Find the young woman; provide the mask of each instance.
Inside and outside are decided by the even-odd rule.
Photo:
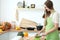
[[[38,32],[39,35],[42,31],[46,30],[45,31],[44,34],[42,34],[43,39],[46,35],[46,40],[59,40],[59,38],[58,27],[59,23],[58,25],[59,20],[58,22],[59,17],[58,19],[58,13],[54,10],[53,6],[53,2],[51,0],[47,0],[45,3],[45,15],[44,13],[43,17],[45,20],[44,26],[41,31]]]

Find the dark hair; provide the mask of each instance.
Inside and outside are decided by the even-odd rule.
[[[47,0],[44,4],[50,9],[54,9],[53,6],[53,2],[49,0]]]
[[[53,6],[53,2],[49,0],[48,0],[44,3],[49,9],[54,10]],[[46,10],[45,8],[46,15],[49,16],[50,16],[51,12]],[[45,18],[45,14],[44,13],[43,18]]]

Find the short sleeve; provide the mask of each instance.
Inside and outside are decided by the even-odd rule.
[[[56,11],[53,16],[53,23],[59,23],[59,15]]]

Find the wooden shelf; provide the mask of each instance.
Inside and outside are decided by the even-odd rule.
[[[40,11],[44,9],[42,8],[17,8],[17,10],[40,10]]]

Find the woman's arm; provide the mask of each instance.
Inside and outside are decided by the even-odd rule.
[[[45,33],[48,34],[56,30],[58,30],[58,23],[54,23],[54,27],[50,30],[47,32]]]
[[[44,22],[43,28],[39,31],[41,32],[45,30],[45,26],[47,25],[47,16],[45,11],[43,17],[45,19]]]
[[[45,30],[45,27],[47,23],[46,18],[44,21],[44,26],[43,27],[39,32],[39,34]]]

